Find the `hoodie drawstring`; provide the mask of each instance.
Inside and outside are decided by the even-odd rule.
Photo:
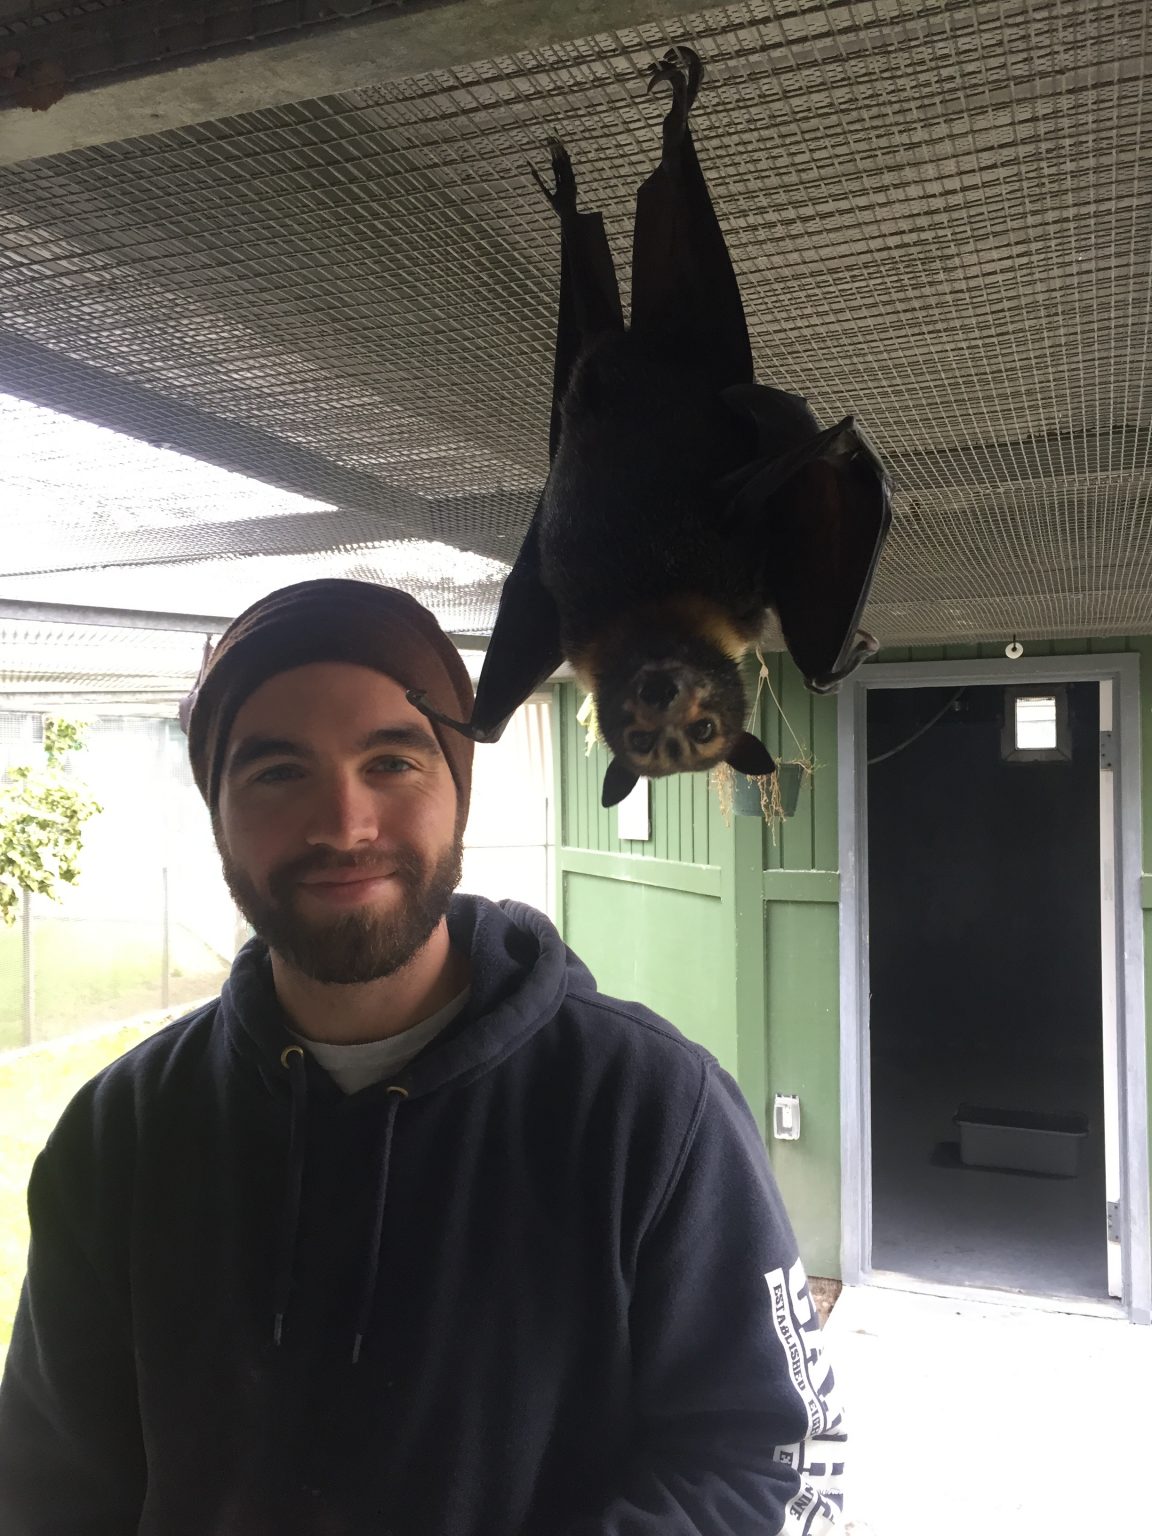
[[[307,1107],[307,1081],[303,1048],[293,1045],[284,1049],[280,1057],[281,1065],[288,1070],[291,1092],[289,1147],[283,1204],[280,1247],[277,1259],[274,1290],[274,1345],[279,1347],[282,1340],[283,1325],[291,1291],[296,1244],[298,1233],[305,1152],[305,1126]]]
[[[383,1226],[387,1197],[392,1141],[396,1117],[401,1101],[408,1097],[407,1089],[391,1084],[387,1090],[388,1095],[384,1125],[377,1158],[372,1222],[351,1358],[354,1365],[359,1363],[362,1344],[371,1315],[378,1275]]]
[[[299,1225],[306,1143],[307,1079],[303,1048],[294,1045],[283,1049],[280,1064],[288,1070],[291,1090],[289,1146],[282,1215],[281,1238],[275,1273],[273,1342],[276,1347],[281,1346],[284,1321],[290,1298]],[[392,1143],[396,1116],[401,1101],[409,1096],[406,1088],[390,1084],[383,1129],[376,1162],[371,1225],[351,1359],[357,1365],[374,1302],[387,1197]]]

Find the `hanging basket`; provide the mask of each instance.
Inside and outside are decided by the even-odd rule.
[[[769,822],[792,817],[796,812],[804,779],[811,770],[810,765],[800,761],[779,762],[775,775],[764,777],[750,777],[740,774],[732,774],[731,809],[734,814],[760,817]]]
[[[763,811],[761,779],[749,777],[742,774],[732,774],[731,791],[731,812],[738,815],[762,817]]]
[[[800,794],[807,771],[807,766],[803,762],[789,761],[778,764],[777,773],[780,814],[785,818],[791,818],[797,810]]]

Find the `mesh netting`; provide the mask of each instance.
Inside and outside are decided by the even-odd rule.
[[[188,516],[179,523],[51,533],[34,574],[0,582],[1,594],[63,598],[52,568],[91,573],[84,600],[162,606],[156,594],[169,579],[185,610],[220,611],[213,582],[274,584],[269,558],[319,573],[332,558],[380,575],[402,540],[428,539],[509,561],[543,478],[558,258],[556,229],[527,172],[547,132],[559,130],[572,148],[585,206],[603,206],[619,263],[626,259],[635,189],[653,162],[663,101],[644,97],[644,66],[671,41],[693,41],[710,69],[696,113],[697,141],[745,296],[761,380],[803,391],[825,421],[854,409],[886,457],[897,485],[894,529],[869,608],[869,623],[888,644],[1036,635],[1101,635],[1152,630],[1149,350],[1152,149],[1141,108],[1150,44],[1147,0],[799,0],[734,5],[657,25],[30,163],[0,172],[0,303],[17,344],[0,354],[0,387],[166,441],[324,505],[324,512]],[[496,581],[478,578],[467,628],[492,617]],[[22,519],[18,494],[0,517]]]

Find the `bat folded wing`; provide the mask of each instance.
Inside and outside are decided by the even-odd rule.
[[[497,615],[478,683],[470,721],[454,721],[430,705],[419,690],[408,691],[409,701],[426,716],[481,743],[497,742],[517,708],[555,671],[562,661],[559,618],[554,601],[540,579],[538,512],[516,561],[503,586]]]
[[[772,495],[769,519],[772,531],[765,569],[768,598],[776,610],[788,650],[812,692],[830,692],[878,647],[874,639],[859,627],[891,519],[890,486],[881,461],[862,431],[848,417],[832,450],[808,460]]]
[[[874,639],[858,628],[891,520],[889,480],[877,452],[851,415],[823,430],[801,398],[757,385],[727,392],[731,406],[755,420],[760,456],[729,478],[725,534],[763,568],[764,601],[776,610],[787,648],[812,691],[829,692],[877,647]]]

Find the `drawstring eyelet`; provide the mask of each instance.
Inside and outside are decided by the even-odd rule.
[[[296,1055],[303,1058],[304,1052],[302,1048],[298,1045],[290,1045],[283,1050],[280,1056],[280,1063],[284,1068],[289,1068],[289,1060],[291,1056]]]
[[[409,1091],[405,1088],[397,1084],[393,1084],[388,1086],[386,1090],[387,1094],[393,1094],[405,1099],[409,1097]]]

